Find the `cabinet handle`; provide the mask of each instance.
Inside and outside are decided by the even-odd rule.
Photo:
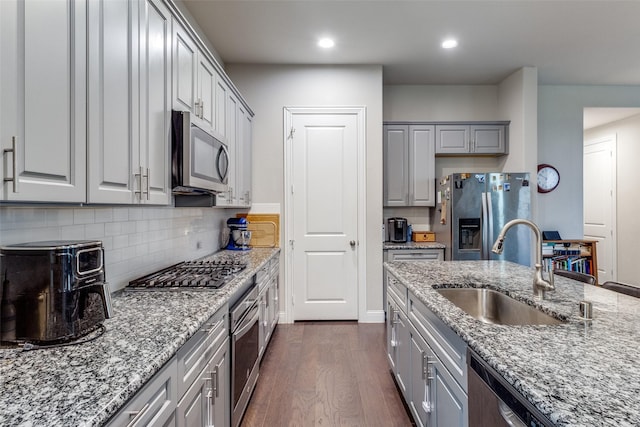
[[[422,379],[425,380],[427,379],[427,372],[428,368],[427,367],[427,363],[428,357],[425,351],[422,351]]]
[[[216,365],[212,374],[213,376],[213,383],[215,398],[217,399],[219,396],[219,369],[219,365]]]
[[[4,182],[12,182],[12,190],[14,193],[18,193],[17,187],[16,158],[17,151],[16,150],[16,138],[14,135],[12,138],[12,148],[3,150],[3,156],[7,153],[12,153],[12,178],[4,178]]]
[[[150,200],[150,170],[148,167],[146,170],[146,181],[147,185],[146,186],[146,190],[147,200]]]
[[[143,169],[141,165],[139,168],[139,173],[135,173],[134,176],[135,178],[139,178],[139,185],[137,186],[138,190],[135,190],[134,193],[135,194],[139,195],[141,200],[144,193],[142,189],[143,181]]]
[[[147,402],[140,411],[133,411],[129,412],[130,417],[131,416],[135,415],[133,419],[127,424],[127,427],[131,427],[135,425],[140,419],[146,413],[150,406],[150,402]]]
[[[203,115],[204,106],[202,101],[203,100],[199,98],[198,102],[199,108],[199,112],[198,117],[202,119],[204,114]]]

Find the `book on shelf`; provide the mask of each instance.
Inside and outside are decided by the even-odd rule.
[[[558,258],[553,258],[551,257],[544,259],[544,267],[548,272],[553,264],[554,270],[562,270],[579,272],[581,273],[592,274],[593,269],[591,259],[579,256],[575,257],[567,256],[563,256]]]

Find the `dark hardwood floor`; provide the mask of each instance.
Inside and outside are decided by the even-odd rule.
[[[385,324],[359,324],[355,322],[303,322],[278,325],[260,368],[259,381],[240,427],[270,427],[293,426],[300,427],[323,426],[353,426],[372,427],[413,426],[391,376],[386,358]]]

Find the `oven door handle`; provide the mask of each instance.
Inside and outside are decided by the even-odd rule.
[[[246,333],[250,330],[254,323],[258,321],[259,317],[258,316],[258,307],[255,303],[248,311],[241,321],[239,325],[233,333],[234,341],[236,341]]]

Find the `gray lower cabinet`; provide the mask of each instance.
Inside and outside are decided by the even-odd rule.
[[[387,349],[390,366],[399,387],[415,421],[418,426],[441,427],[468,427],[468,416],[466,343],[441,321],[428,309],[389,272],[385,272],[387,279],[387,306],[388,312],[387,335]],[[398,301],[404,297],[404,302]]]
[[[133,398],[129,403],[112,418],[108,424],[109,427],[114,426],[176,426],[175,411],[178,396],[177,385],[177,358],[173,357]]]
[[[132,426],[219,427],[230,426],[230,377],[228,305],[225,304],[179,349],[177,353],[108,423],[108,427]]]
[[[279,260],[273,257],[263,268],[259,274],[262,278],[259,284],[260,289],[259,300],[259,358],[262,359],[278,321],[279,311],[279,302],[278,298],[279,288]]]
[[[228,338],[225,341],[211,358],[206,367],[182,398],[177,406],[175,415],[178,427],[187,426],[206,426],[225,427],[229,425],[229,415],[230,395],[228,391],[229,379],[229,365]]]

